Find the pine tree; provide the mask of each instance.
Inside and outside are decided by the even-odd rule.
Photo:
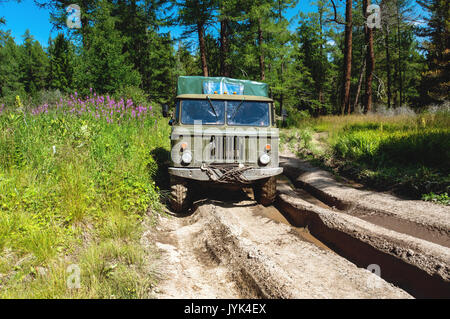
[[[179,8],[178,15],[178,23],[186,28],[184,35],[197,34],[202,68],[203,76],[209,76],[207,61],[207,54],[205,40],[205,30],[211,22],[213,18],[213,13],[216,4],[214,0],[187,0],[182,2],[176,2]]]
[[[78,83],[78,87],[88,90],[88,88],[93,88],[99,92],[113,92],[127,86],[139,86],[141,82],[140,75],[127,60],[127,54],[123,53],[124,41],[119,32],[115,28],[115,24],[117,19],[111,16],[111,5],[105,0],[100,0],[98,4],[95,15],[94,21],[94,25],[89,33],[89,47],[83,51],[83,63],[79,68],[77,73]]]
[[[49,73],[49,84],[52,89],[58,89],[63,92],[70,92],[73,88],[73,80],[74,72],[73,68],[74,52],[71,43],[66,39],[62,33],[59,33],[54,40],[50,40],[50,44],[48,49],[50,62]]]
[[[170,35],[162,35],[148,32],[146,41],[147,45],[145,50],[143,50],[142,62],[144,65],[141,70],[142,82],[142,87],[149,95],[152,100],[167,102],[175,93],[173,89],[176,83],[175,72],[175,54]]]
[[[87,49],[90,43],[89,34],[94,21],[95,9],[96,11],[98,1],[94,0],[80,0],[76,1],[70,0],[42,0],[40,1],[35,1],[35,4],[46,9],[50,10],[50,21],[58,30],[65,29],[69,33],[75,35],[80,41],[83,47]],[[68,6],[76,3],[80,8],[80,28],[68,28],[67,23],[67,18],[68,18],[66,10]]]
[[[24,89],[22,83],[20,82],[19,55],[19,50],[14,40],[9,32],[0,32],[0,97],[5,97],[10,103],[13,99],[14,95],[20,95],[21,91]]]
[[[34,38],[27,29],[24,35],[23,34],[24,41],[20,48],[20,59],[21,81],[23,84],[26,91],[27,92],[33,95],[39,91],[47,87],[47,82],[48,58],[39,42],[34,40]]]
[[[197,60],[195,56],[190,53],[187,46],[184,42],[180,41],[175,55],[176,64],[175,69],[175,73],[177,77],[183,75],[190,76],[197,75],[201,73],[201,69]]]
[[[316,114],[325,103],[324,92],[329,73],[329,64],[325,52],[325,38],[323,34],[323,27],[322,23],[323,19],[323,12],[319,9],[317,13],[312,13],[303,19],[302,23],[298,30],[298,34],[304,61],[304,65],[309,69],[312,79],[314,82],[314,99],[317,103],[317,110],[315,110]],[[323,5],[319,1],[319,8]]]
[[[421,36],[429,37],[430,41],[425,41],[424,46],[427,52],[427,57],[428,71],[423,74],[422,91],[426,98],[430,98],[435,101],[441,101],[449,98],[448,92],[450,91],[450,2],[446,0],[418,0],[419,5],[423,7],[431,16],[425,19],[427,26],[420,29],[418,33]]]

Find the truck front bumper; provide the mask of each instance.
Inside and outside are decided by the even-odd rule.
[[[175,168],[171,167],[169,170],[169,174],[183,178],[196,180],[201,181],[215,181],[220,182],[221,180],[222,172],[218,169],[210,169],[208,173],[204,168]],[[242,178],[250,182],[278,175],[283,172],[283,168],[279,167],[272,168],[251,168],[247,169],[241,173]],[[212,170],[213,174],[211,174],[211,170]]]

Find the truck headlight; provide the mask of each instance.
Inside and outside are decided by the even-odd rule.
[[[270,161],[270,157],[267,153],[263,153],[259,158],[260,163],[264,165],[267,165]]]
[[[191,163],[192,159],[192,155],[191,152],[187,151],[183,152],[181,159],[183,163],[187,164]]]

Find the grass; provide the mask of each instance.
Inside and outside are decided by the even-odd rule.
[[[429,113],[385,116],[378,114],[342,116],[326,116],[315,119],[308,119],[297,128],[285,130],[281,135],[292,136],[295,131],[311,131],[327,137],[318,141],[312,137],[311,142],[298,146],[295,152],[300,156],[313,160],[338,174],[350,177],[380,190],[391,190],[399,194],[415,198],[427,198],[426,194],[432,193],[438,196],[450,191],[450,115],[447,111],[439,113]],[[320,142],[326,144],[325,148],[317,147]],[[445,205],[445,201],[434,200]]]
[[[143,298],[149,296],[150,289],[156,279],[150,267],[148,258],[155,255],[150,248],[139,244],[145,224],[152,224],[155,215],[163,209],[159,200],[160,192],[155,183],[155,177],[158,171],[158,164],[151,154],[155,149],[169,149],[169,126],[145,106],[133,106],[131,101],[126,103],[69,98],[57,105],[42,107],[37,111],[11,107],[0,114],[0,298]],[[70,289],[67,285],[71,264],[80,268],[80,289]]]
[[[450,205],[450,197],[449,197],[447,192],[437,195],[432,192],[431,193],[422,195],[422,199],[425,201],[428,201],[438,203],[445,205]]]

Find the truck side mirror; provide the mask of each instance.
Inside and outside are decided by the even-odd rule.
[[[170,119],[168,123],[171,127],[172,126],[174,122],[174,119]]]
[[[162,111],[163,117],[169,117],[169,108],[167,104],[163,104],[162,107]]]

